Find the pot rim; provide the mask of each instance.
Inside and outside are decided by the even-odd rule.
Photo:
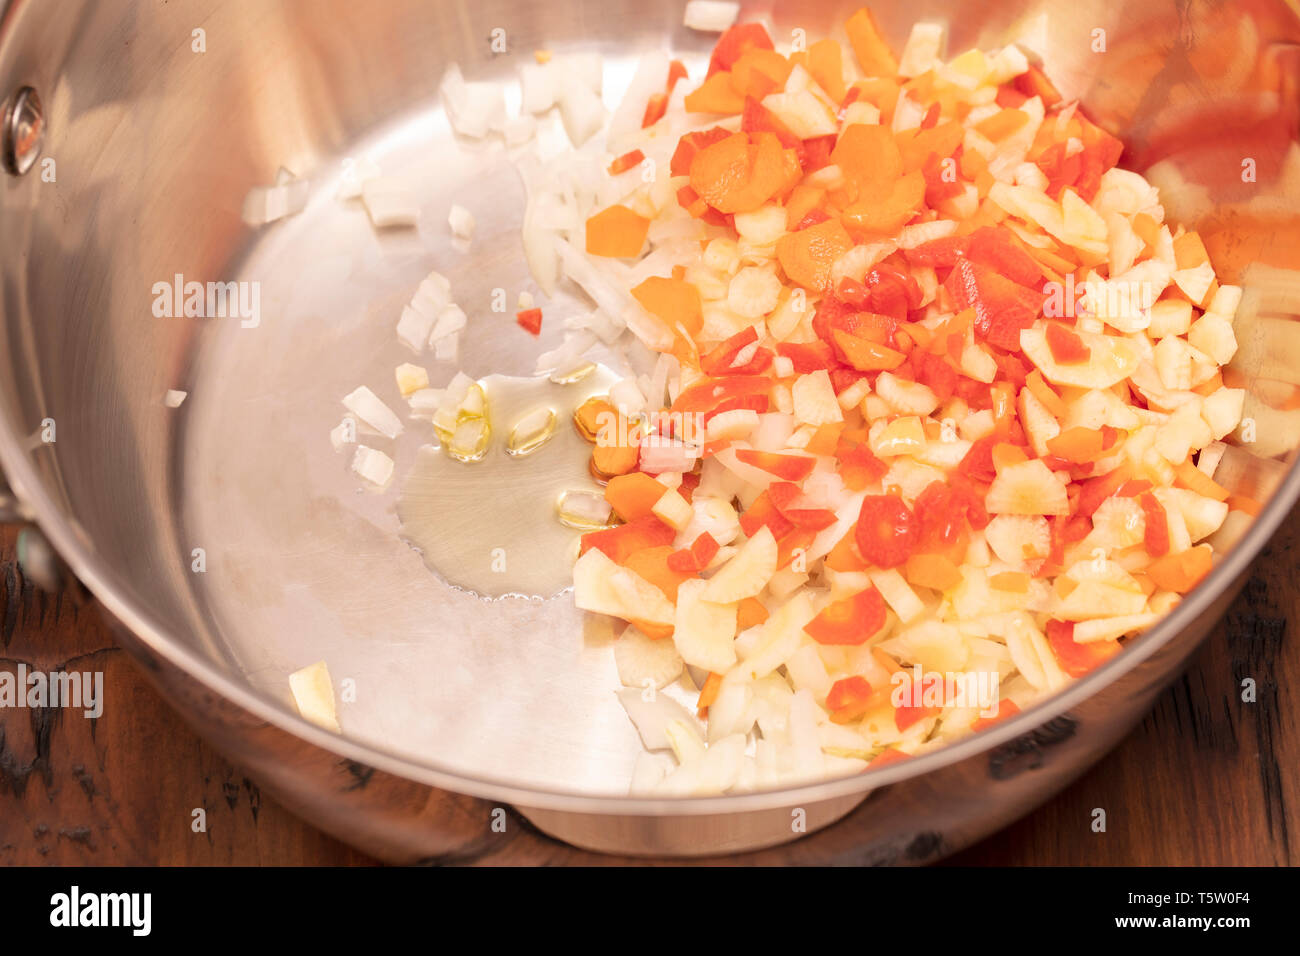
[[[1280,484],[1239,542],[1173,611],[1101,666],[1032,707],[989,728],[925,754],[851,776],[773,790],[731,795],[653,798],[559,790],[473,775],[437,763],[336,734],[309,722],[280,701],[254,689],[174,637],[149,608],[119,590],[111,563],[98,556],[86,535],[48,492],[10,419],[9,407],[0,411],[0,488],[7,479],[22,514],[36,523],[65,562],[109,614],[154,653],[211,692],[274,727],[323,750],[406,779],[456,793],[542,810],[601,815],[696,816],[782,809],[859,794],[864,797],[878,787],[919,777],[974,757],[1039,727],[1124,677],[1178,636],[1188,624],[1204,614],[1249,568],[1300,498],[1300,455],[1294,456]],[[0,20],[7,19],[13,0],[0,0]],[[1286,5],[1299,14],[1296,0],[1285,0]]]

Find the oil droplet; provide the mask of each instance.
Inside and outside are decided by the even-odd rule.
[[[421,553],[426,566],[446,582],[484,597],[519,596],[544,599],[571,587],[572,554],[580,533],[557,520],[557,503],[564,492],[584,490],[603,494],[587,470],[593,447],[573,428],[557,426],[593,395],[604,394],[619,377],[601,365],[577,384],[561,385],[545,377],[521,378],[492,375],[480,381],[493,423],[518,422],[541,408],[552,410],[557,421],[550,438],[524,458],[510,455],[507,441],[489,440],[480,461],[459,462],[431,444],[420,448],[415,464],[404,480],[397,505],[401,536]]]
[[[559,521],[569,527],[586,532],[601,530],[612,526],[612,511],[603,494],[585,490],[579,491],[571,491],[562,493],[557,508]]]
[[[459,423],[446,445],[447,454],[459,462],[466,463],[481,461],[488,451],[491,435],[490,423],[486,417],[464,417]]]
[[[522,458],[534,453],[554,437],[557,421],[557,417],[553,409],[543,408],[530,413],[518,422],[511,431],[507,439],[506,448],[507,453],[517,458]]]
[[[594,372],[597,367],[595,363],[587,362],[565,371],[553,374],[550,380],[558,384],[575,384]]]

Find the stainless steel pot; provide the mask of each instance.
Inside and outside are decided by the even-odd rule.
[[[641,1],[427,0],[186,0],[156,5],[117,0],[9,0],[0,23],[0,96],[7,96],[0,264],[0,462],[13,490],[8,517],[35,522],[119,626],[122,643],[189,722],[291,808],[338,837],[389,860],[456,858],[497,835],[495,809],[509,803],[545,833],[588,849],[630,855],[709,855],[777,845],[857,812],[852,823],[815,839],[851,842],[853,860],[922,861],[954,851],[1021,815],[1066,785],[1124,736],[1181,668],[1236,592],[1249,565],[1300,493],[1300,474],[1287,467],[1300,436],[1299,416],[1260,405],[1300,377],[1286,362],[1295,314],[1299,167],[1295,153],[1300,24],[1286,3],[876,3],[877,16],[899,46],[916,18],[948,20],[953,51],[1016,39],[1043,56],[1056,83],[1128,144],[1126,161],[1161,181],[1170,213],[1206,234],[1220,272],[1249,289],[1237,331],[1260,433],[1237,459],[1233,486],[1269,498],[1267,507],[1201,588],[1118,658],[1022,716],[933,754],[854,777],[778,792],[678,800],[623,796],[636,738],[614,699],[610,653],[564,600],[483,602],[445,587],[397,537],[391,499],[361,493],[325,437],[340,416],[339,398],[360,382],[387,383],[401,354],[390,332],[402,302],[430,267],[449,273],[463,303],[528,286],[517,233],[523,189],[500,152],[455,146],[435,94],[444,66],[457,60],[470,78],[506,78],[535,48],[601,50],[616,88],[639,52],[669,44],[698,66],[712,39],[681,28],[681,4]],[[421,228],[377,236],[360,210],[332,198],[344,161],[365,154],[424,178],[430,199]],[[156,317],[154,287],[180,274],[188,280],[257,282],[260,321]],[[320,657],[357,688],[338,737],[299,718],[287,693],[286,674]],[[258,230],[240,220],[248,189],[273,182],[281,166],[312,181],[311,201],[300,215]],[[462,364],[476,372],[527,373],[535,354],[485,320],[472,324]],[[747,3],[746,15],[768,15],[778,34],[837,30],[853,3]],[[453,197],[473,207],[480,226],[470,253],[452,248],[439,226]],[[166,389],[190,392],[181,409],[163,407]],[[397,448],[399,470],[408,467],[415,443]]]

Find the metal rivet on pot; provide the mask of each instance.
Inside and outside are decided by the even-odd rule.
[[[35,90],[30,87],[22,87],[11,96],[5,108],[3,131],[3,163],[6,170],[12,174],[21,175],[26,173],[35,163],[41,151],[45,127],[41,102]]]

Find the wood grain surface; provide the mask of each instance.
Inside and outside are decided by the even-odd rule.
[[[160,700],[117,646],[94,605],[79,605],[72,594],[46,595],[25,581],[15,559],[16,532],[0,531],[0,670],[102,670],[108,707],[97,721],[59,709],[0,708],[0,865],[369,865],[372,860],[294,818],[192,733]],[[1300,776],[1300,709],[1290,689],[1300,682],[1300,657],[1287,625],[1300,611],[1297,577],[1300,519],[1297,511],[1259,561],[1253,578],[1185,675],[1125,742],[1072,787],[1020,822],[946,861],[958,865],[1095,865],[1294,864],[1300,860]],[[524,826],[481,862],[539,864],[580,858]],[[1098,834],[1081,824],[1098,805],[1108,808],[1108,831]],[[1248,678],[1256,682],[1256,701],[1243,702],[1241,685]],[[191,826],[196,808],[205,811],[207,831],[195,833]],[[816,862],[792,846],[790,861]]]

